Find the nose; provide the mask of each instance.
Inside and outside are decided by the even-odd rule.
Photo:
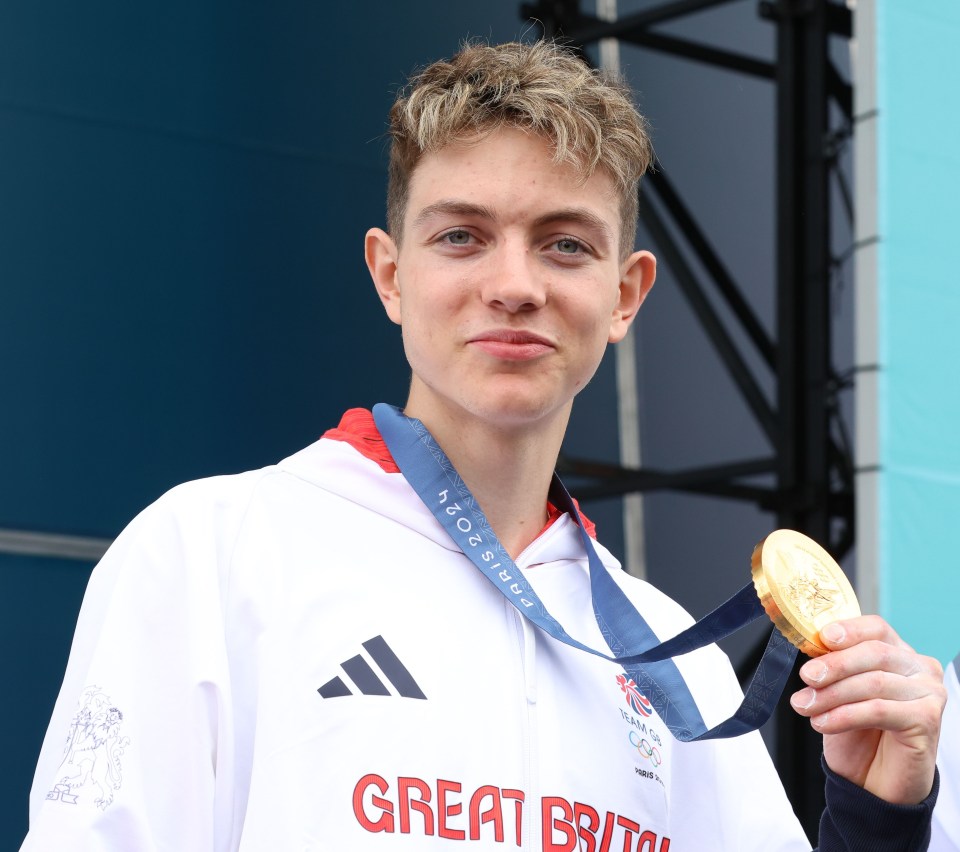
[[[505,241],[497,248],[485,277],[482,292],[483,302],[514,314],[539,308],[545,304],[547,291],[546,273],[537,263],[533,252],[519,241]]]

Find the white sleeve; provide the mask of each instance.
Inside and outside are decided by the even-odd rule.
[[[937,762],[940,775],[940,787],[938,799],[933,811],[931,840],[929,848],[930,852],[960,852],[960,684],[957,668],[960,655],[945,668],[944,679],[948,695],[946,707],[942,720]]]
[[[43,744],[30,797],[30,828],[21,852],[109,852],[152,850],[217,850],[230,832],[232,755],[230,679],[224,640],[223,579],[233,537],[212,492],[214,479],[178,487],[137,517],[116,541],[91,575],[81,611],[64,680]]]

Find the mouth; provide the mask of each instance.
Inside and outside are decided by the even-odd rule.
[[[521,361],[538,358],[556,349],[554,344],[546,338],[529,331],[505,329],[497,329],[479,333],[467,342],[492,357],[504,360]]]

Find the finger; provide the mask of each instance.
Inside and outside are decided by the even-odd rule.
[[[907,643],[903,641],[886,620],[877,615],[866,615],[834,622],[823,627],[819,633],[820,638],[829,649],[834,650],[846,648],[870,640],[878,640],[908,650],[913,650]]]
[[[850,647],[835,651],[808,661],[800,668],[800,676],[805,683],[815,688],[822,688],[862,673],[875,671],[891,673],[906,678],[925,678],[938,682],[942,681],[942,665],[936,659],[918,654],[907,647],[895,646],[879,640],[866,640]]]
[[[911,702],[930,698],[936,703],[944,692],[942,685],[933,677],[908,677],[884,671],[872,670],[845,678],[822,688],[805,687],[790,697],[791,704],[801,715],[812,717],[829,712],[839,707],[877,700],[892,702]]]
[[[824,734],[839,734],[861,730],[889,731],[899,737],[918,738],[935,743],[942,706],[934,695],[911,701],[890,701],[878,698],[854,703],[843,704],[821,713],[805,713],[816,730]]]

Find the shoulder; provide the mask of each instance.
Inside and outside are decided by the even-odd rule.
[[[94,574],[110,573],[121,565],[161,562],[170,570],[196,556],[209,562],[212,557],[221,562],[226,560],[252,506],[267,492],[284,489],[284,483],[296,482],[297,458],[309,448],[287,459],[262,468],[233,474],[219,475],[184,482],[170,489],[135,515],[112,544]]]
[[[162,532],[170,543],[186,541],[201,533],[209,535],[239,525],[247,508],[264,481],[277,473],[276,465],[261,469],[237,474],[215,476],[186,482],[173,487],[136,515],[117,539],[115,545],[122,544],[124,540]]]
[[[229,560],[232,548],[251,516],[271,506],[281,515],[284,505],[302,505],[304,511],[312,511],[314,500],[325,500],[325,511],[331,501],[353,500],[384,492],[383,499],[392,504],[392,491],[405,484],[400,476],[387,474],[375,463],[365,458],[347,443],[322,438],[284,459],[260,469],[187,481],[172,488],[136,515],[108,550],[107,557],[142,549],[169,557],[202,553],[205,558],[215,555],[219,561]]]
[[[960,673],[958,673],[958,666],[960,666],[960,654],[949,663],[945,670],[944,676],[946,684],[952,695],[956,695],[960,696]]]
[[[937,763],[940,775],[940,788],[938,800],[933,812],[930,849],[942,852],[960,849],[960,756],[960,682],[958,678],[958,667],[960,660],[960,654],[945,668],[944,681],[949,695],[942,721]]]
[[[333,474],[341,457],[357,459],[355,451],[341,442],[320,439],[279,462],[261,468],[233,474],[218,475],[192,480],[176,485],[139,513],[126,529],[131,530],[162,524],[173,525],[187,533],[193,528],[219,531],[240,524],[252,504],[270,494],[296,487],[297,482],[319,485]]]
[[[958,665],[960,665],[960,656],[949,663],[944,670],[944,685],[947,691],[947,701],[942,720],[940,741],[941,745],[939,764],[949,764],[956,775],[960,769],[960,679],[958,679]]]

